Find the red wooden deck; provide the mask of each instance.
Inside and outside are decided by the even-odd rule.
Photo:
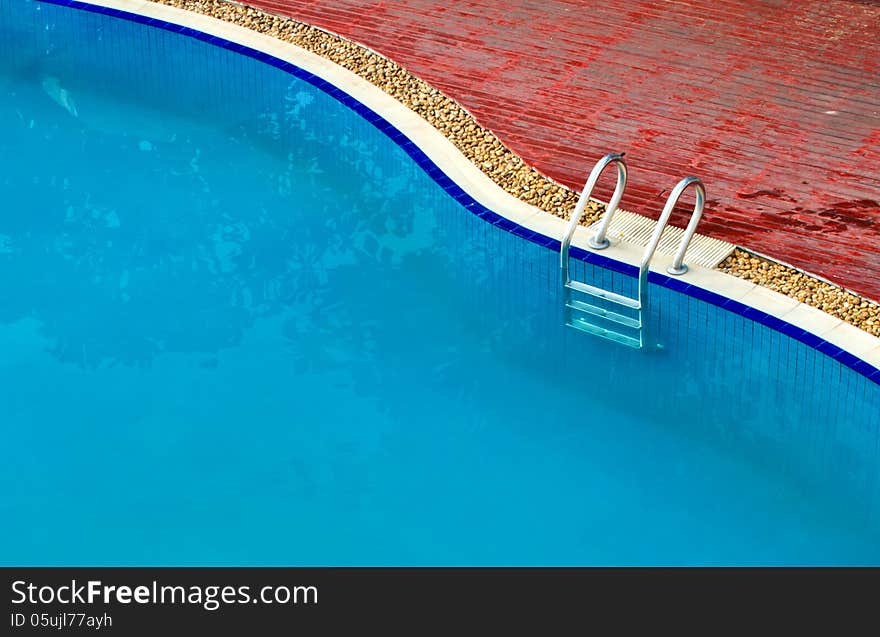
[[[880,300],[880,2],[865,0],[635,0],[522,0],[514,3],[485,0],[247,0],[254,5],[328,29],[381,52],[461,102],[475,117],[530,163],[557,180],[579,189],[594,161],[608,151],[626,151],[631,173],[623,208],[657,217],[669,190],[683,175],[696,174],[706,182],[710,202],[700,231],[766,253]]]

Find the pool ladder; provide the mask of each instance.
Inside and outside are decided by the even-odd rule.
[[[599,160],[592,170],[581,194],[561,242],[560,260],[565,322],[567,326],[635,349],[655,349],[659,346],[650,340],[647,322],[648,273],[651,262],[673,209],[684,190],[693,184],[695,191],[695,206],[672,263],[666,270],[671,275],[680,275],[688,271],[683,259],[702,215],[705,202],[705,189],[699,178],[691,176],[683,178],[671,192],[640,260],[637,297],[633,298],[571,278],[569,253],[572,238],[598,179],[606,167],[613,163],[617,168],[617,184],[604,214],[587,244],[594,250],[602,250],[611,245],[606,235],[612,219],[626,187],[627,169],[622,154],[611,153]],[[597,298],[602,305],[594,304]]]

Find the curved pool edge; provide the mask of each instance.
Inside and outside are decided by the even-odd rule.
[[[367,120],[403,149],[432,179],[465,208],[489,224],[557,252],[566,221],[513,197],[471,163],[443,134],[409,108],[368,81],[329,60],[293,44],[209,16],[143,0],[37,0],[42,2],[95,12],[176,32],[262,61],[312,84]],[[694,266],[684,276],[670,277],[663,273],[672,257],[656,256],[648,281],[719,307],[776,330],[815,349],[880,385],[880,339],[821,310],[759,285],[725,273]],[[598,254],[587,246],[588,229],[580,227],[575,234],[571,257],[630,276],[636,276],[642,248],[618,243]]]

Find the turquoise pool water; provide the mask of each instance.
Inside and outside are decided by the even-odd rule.
[[[658,287],[651,288],[653,323],[666,348],[659,354],[632,352],[561,327],[557,254],[483,222],[454,200],[378,129],[315,87],[266,64],[165,30],[31,0],[0,0],[0,520],[0,564],[542,565],[629,564],[880,564],[879,386],[801,343],[721,309]],[[576,276],[631,292],[631,279],[581,263]]]

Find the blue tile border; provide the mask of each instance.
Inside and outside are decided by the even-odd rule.
[[[252,48],[187,27],[129,12],[90,4],[77,0],[36,0],[42,2],[97,13],[175,32],[252,58],[270,65],[294,76],[321,90],[367,120],[404,150],[426,174],[466,209],[495,226],[541,246],[559,252],[560,241],[532,231],[495,213],[475,200],[452,180],[413,142],[380,115],[338,87],[293,64]],[[879,385],[880,371],[865,361],[829,342],[781,319],[719,294],[655,272],[650,272],[647,281],[716,306],[768,327],[821,352]],[[572,246],[570,253],[571,257],[593,265],[632,277],[637,277],[638,267]]]

